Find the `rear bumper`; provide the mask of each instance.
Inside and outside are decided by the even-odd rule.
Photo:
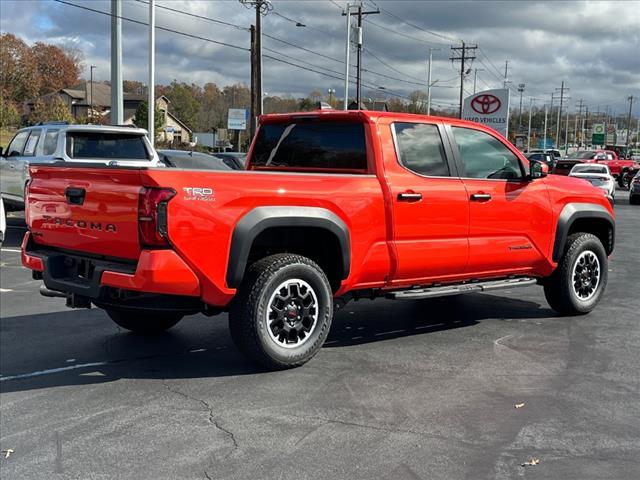
[[[27,231],[22,244],[22,264],[29,269],[42,273],[45,286],[51,290],[74,294],[93,299],[103,298],[105,288],[110,288],[143,293],[172,295],[192,297],[200,297],[201,290],[198,278],[185,262],[172,250],[143,250],[137,264],[124,261],[110,260],[50,249],[35,244]]]

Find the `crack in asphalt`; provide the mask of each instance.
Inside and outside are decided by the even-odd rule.
[[[224,458],[228,457],[240,447],[234,433],[221,425],[216,417],[212,406],[206,401],[196,397],[192,396],[174,388],[173,388],[164,381],[161,383],[167,390],[190,401],[198,403],[205,407],[205,408],[208,413],[208,422],[214,426],[217,429],[225,434],[230,439],[233,444],[233,448]],[[205,476],[209,478],[206,471],[205,472]]]

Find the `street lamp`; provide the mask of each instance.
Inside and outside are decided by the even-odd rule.
[[[524,83],[520,83],[517,90],[520,94],[519,115],[518,129],[518,133],[520,133],[522,128],[522,104],[523,94],[526,85]]]
[[[335,90],[334,88],[330,88],[327,90],[329,97],[329,103],[333,108],[333,94],[335,94]]]

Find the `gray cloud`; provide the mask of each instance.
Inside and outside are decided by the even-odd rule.
[[[365,3],[369,9],[374,3],[392,14],[373,15],[365,21],[364,83],[406,96],[421,86],[406,82],[426,81],[428,47],[441,48],[434,52],[433,79],[440,79],[433,93],[434,101],[450,105],[457,101],[459,80],[456,76],[458,66],[449,61],[454,38],[481,46],[471,68],[478,68],[479,88],[494,88],[501,85],[505,58],[510,60],[510,79],[514,84],[527,83],[526,95],[549,101],[551,92],[564,80],[570,89],[571,105],[583,97],[591,108],[608,105],[615,111],[625,112],[628,94],[640,95],[640,1],[614,2],[432,1],[402,1],[379,0]],[[334,61],[265,37],[263,45],[279,54],[264,50],[265,54],[341,77],[343,70],[345,21],[336,5],[326,0],[273,0],[274,11],[264,18],[264,33],[339,60]],[[31,42],[39,40],[74,45],[84,50],[88,64],[97,65],[96,75],[100,80],[109,78],[109,17],[47,0],[1,0],[0,5],[0,29],[14,33]],[[159,30],[156,36],[157,82],[167,83],[172,80],[200,83],[213,82],[223,85],[238,82],[250,83],[249,53]],[[312,90],[335,88],[341,96],[344,82],[265,58],[264,89],[271,94],[307,95]],[[246,48],[249,44],[249,32],[157,8],[157,25]],[[254,14],[235,1],[202,1],[158,0],[157,5],[248,27],[255,19]],[[147,30],[145,26],[123,21],[125,78],[145,81],[147,73]],[[126,0],[123,6],[124,17],[147,22],[148,6],[134,0]],[[68,0],[107,13],[111,3],[105,0]],[[444,36],[433,35],[408,25],[405,21]],[[273,12],[306,24],[304,29]],[[365,87],[365,95],[384,96],[379,92]],[[466,82],[467,92],[473,89],[471,75]]]

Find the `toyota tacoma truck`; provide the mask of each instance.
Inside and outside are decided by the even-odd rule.
[[[629,169],[637,168],[638,164],[633,160],[620,158],[616,152],[612,150],[589,150],[585,151],[577,152],[574,158],[562,158],[557,161],[553,170],[553,174],[568,175],[575,164],[584,163],[597,163],[607,165],[612,175],[617,181],[621,188],[628,188],[628,182],[624,184],[623,174]]]
[[[479,124],[447,118],[369,111],[321,111],[263,116],[249,152],[246,171],[212,171],[66,164],[30,166],[26,211],[28,230],[22,243],[22,261],[43,284],[43,295],[65,297],[69,308],[100,307],[120,326],[133,332],[152,333],[169,329],[188,314],[214,315],[227,310],[231,336],[241,352],[270,369],[300,366],[315,355],[327,337],[335,310],[349,300],[363,298],[418,299],[540,284],[551,307],[562,315],[589,313],[601,299],[607,282],[608,258],[614,247],[614,212],[603,192],[583,180],[547,174],[547,165],[527,159],[498,133]]]

